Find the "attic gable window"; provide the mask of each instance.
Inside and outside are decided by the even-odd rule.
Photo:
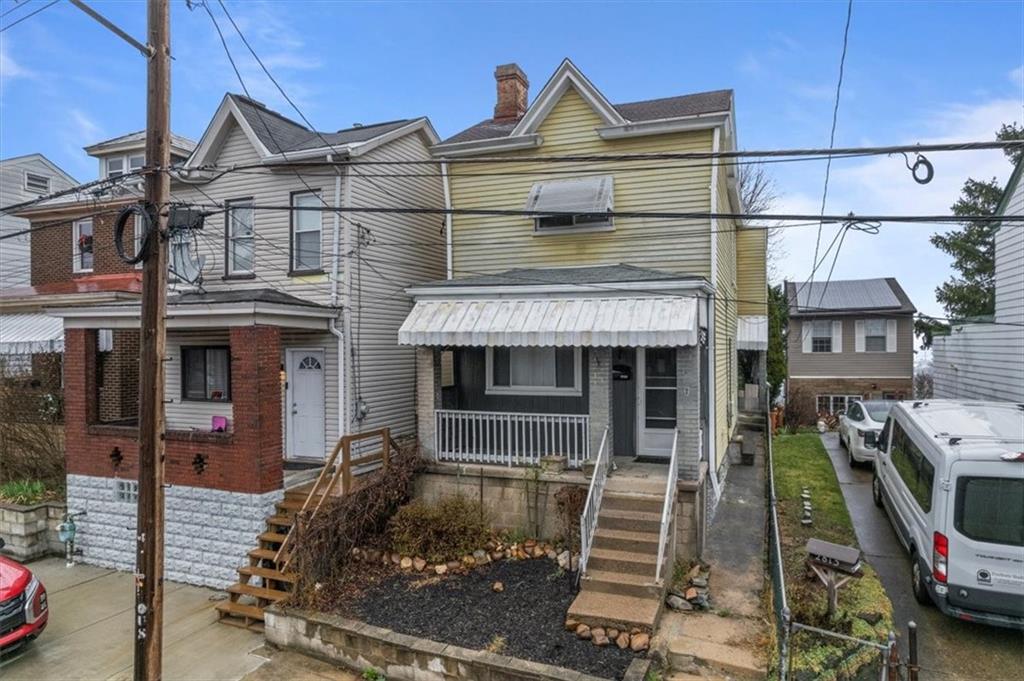
[[[612,217],[607,214],[613,210],[613,176],[597,176],[567,180],[540,182],[533,184],[524,210],[542,213],[548,211],[556,214],[535,216],[535,233],[539,234],[580,232],[614,229]]]

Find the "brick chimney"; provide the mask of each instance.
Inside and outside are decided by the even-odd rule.
[[[494,120],[506,122],[520,120],[527,110],[529,82],[523,71],[516,63],[496,66],[495,75],[497,90],[497,101],[494,112]]]

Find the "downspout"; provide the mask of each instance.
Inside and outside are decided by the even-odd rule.
[[[352,241],[352,220],[346,220],[342,228],[342,249],[345,259],[342,280],[344,285],[342,299],[343,333],[344,338],[343,345],[344,355],[338,359],[344,369],[346,380],[340,388],[344,397],[344,422],[346,435],[350,430],[353,410],[352,389],[352,310],[352,262],[351,257],[353,252]],[[352,188],[353,174],[346,169],[342,191],[341,205],[352,206]]]
[[[442,159],[440,164],[441,170],[444,205],[446,211],[445,218],[446,250],[446,265],[447,279],[453,279],[453,246],[452,223],[452,214],[450,213],[452,206],[449,175],[448,172],[448,162]]]
[[[721,484],[717,475],[718,454],[717,425],[717,374],[718,370],[716,336],[716,298],[709,296],[707,301],[708,309],[708,349],[711,354],[707,379],[709,383],[709,427],[711,431],[709,439],[709,473],[716,505],[721,493]],[[717,254],[718,222],[717,217],[712,217],[710,224],[710,262],[711,283],[717,294],[718,288],[717,276],[718,272]],[[711,166],[710,199],[710,213],[717,213],[717,204],[718,194],[717,187],[718,157],[713,155]],[[720,127],[714,127],[713,132],[712,154],[717,154],[720,149]]]
[[[342,330],[337,327],[337,317],[332,317],[329,322],[330,333],[335,336],[337,340],[338,382],[338,435],[339,439],[347,434],[347,426],[345,416],[347,409],[345,357],[345,335]],[[337,309],[338,305],[338,280],[340,253],[340,212],[336,209],[333,220],[331,282],[331,289],[330,302],[332,308]],[[342,179],[341,172],[335,167],[334,208],[341,208],[341,187]],[[334,162],[334,156],[330,153],[327,157],[328,162]]]

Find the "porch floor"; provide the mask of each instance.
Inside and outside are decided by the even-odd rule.
[[[618,493],[664,494],[668,469],[666,463],[639,462],[631,457],[613,457],[615,469],[608,477],[605,490]]]

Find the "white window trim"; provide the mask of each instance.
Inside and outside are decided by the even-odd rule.
[[[809,349],[809,354],[828,354],[836,352],[835,345],[835,338],[833,322],[826,320],[819,320],[817,321],[810,321],[810,331],[809,336],[810,340]],[[818,338],[828,338],[830,345],[829,350],[814,350],[814,340]],[[822,335],[815,334],[815,323],[819,323],[828,325],[828,330],[826,334]]]
[[[290,236],[291,240],[291,255],[290,272],[304,273],[321,271],[323,267],[323,255],[322,251],[323,237],[323,211],[318,211],[314,213],[320,220],[320,224],[314,229],[299,229],[299,222],[298,218],[301,212],[295,212],[290,227],[292,232]],[[299,252],[297,234],[315,232],[318,234],[317,264],[312,268],[297,268]],[[291,197],[291,204],[294,209],[299,198],[307,196],[318,198],[322,201],[320,190],[311,191],[294,193]]]
[[[80,228],[85,223],[89,223],[93,229],[93,239],[95,236],[95,226],[92,219],[84,219],[73,222],[72,231],[73,272],[74,273],[86,273],[93,272],[95,264],[95,238],[93,242],[93,250],[92,254],[93,260],[93,267],[85,268],[81,267],[81,258],[82,254],[79,248]]]
[[[534,236],[580,234],[615,231],[614,220],[610,216],[604,223],[592,223],[581,225],[573,225],[553,227],[540,227],[540,218],[534,218]],[[573,215],[574,222],[577,216]]]
[[[883,354],[891,351],[889,348],[888,325],[886,320],[865,319],[856,321],[856,351],[871,354]],[[881,321],[883,324],[883,331],[881,335],[885,340],[885,347],[881,350],[872,350],[867,348],[867,340],[870,336],[878,338],[879,334],[868,334],[868,323],[872,321]]]
[[[145,153],[134,152],[120,155],[113,155],[104,157],[101,161],[102,171],[103,178],[116,177],[122,177],[132,172],[131,163],[131,157],[143,157],[143,164],[137,169],[140,169],[145,166]],[[120,160],[122,165],[120,172],[112,176],[110,173],[109,163],[113,160]]]
[[[42,195],[48,194],[51,192],[52,182],[50,176],[25,170],[24,175],[24,190],[31,192],[37,191],[29,186],[29,175],[45,180],[46,184],[45,190],[43,190]]]
[[[231,200],[226,201],[227,221],[225,237],[227,241],[226,256],[226,272],[228,276],[241,275],[254,275],[256,270],[256,220],[255,201],[251,198]],[[236,237],[232,235],[233,210],[240,207],[249,207],[252,215],[251,224],[252,235],[247,237]],[[252,268],[247,270],[234,268],[233,243],[238,240],[250,240],[252,244]]]
[[[487,346],[485,354],[485,372],[486,380],[485,395],[508,395],[569,396],[578,397],[582,396],[582,349],[574,346],[574,387],[538,386],[495,386],[493,382],[493,347]]]

